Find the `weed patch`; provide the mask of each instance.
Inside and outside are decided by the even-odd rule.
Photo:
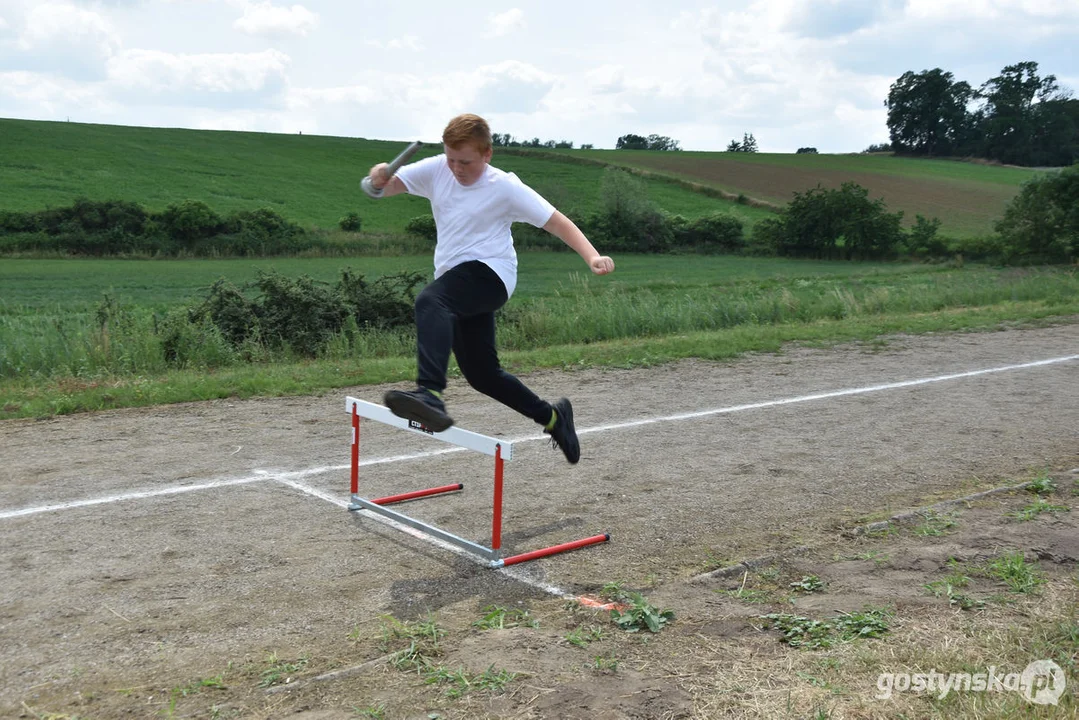
[[[577,647],[584,647],[592,642],[603,639],[605,635],[602,628],[595,626],[579,626],[568,633],[565,638],[568,643]]]
[[[955,529],[958,525],[956,513],[946,513],[942,514],[931,510],[923,513],[923,522],[914,530],[914,534],[923,537],[935,537],[944,535]]]
[[[653,633],[659,633],[667,623],[673,621],[675,617],[673,610],[667,609],[661,609],[651,605],[641,593],[623,590],[617,582],[604,586],[603,595],[610,600],[624,605],[621,609],[617,608],[611,610],[611,618],[617,626],[628,632],[638,632],[642,629],[646,629]]]
[[[263,670],[260,675],[259,687],[266,688],[291,681],[293,675],[303,670],[308,664],[308,658],[303,658],[292,660],[281,660],[276,653],[272,653],[266,660],[268,667]]]
[[[483,609],[484,617],[472,623],[473,626],[483,630],[512,628],[517,627],[529,627],[534,628],[539,626],[538,621],[530,615],[529,611],[515,608],[511,609],[493,605],[489,605]]]
[[[1046,580],[1036,563],[1027,563],[1022,552],[1017,551],[1004,554],[990,560],[982,569],[986,576],[997,580],[1005,584],[1012,592],[1021,593],[1034,593]]]
[[[859,639],[883,637],[889,630],[888,622],[891,612],[881,608],[867,608],[863,611],[842,614],[828,620],[821,620],[785,613],[775,613],[759,616],[764,621],[764,627],[772,627],[780,631],[783,642],[793,647],[809,649],[828,649],[840,643],[848,643]]]
[[[1053,514],[1070,511],[1069,507],[1064,505],[1054,504],[1039,496],[1035,499],[1019,510],[1011,515],[1019,522],[1025,522],[1033,520],[1043,513],[1048,513]]]

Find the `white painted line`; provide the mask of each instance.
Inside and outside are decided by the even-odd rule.
[[[1018,364],[884,384],[825,392],[777,400],[671,415],[628,422],[599,426],[578,430],[578,435],[632,428],[663,422],[674,422],[718,415],[840,397],[857,395],[929,384],[1062,363],[1079,360],[1079,355],[1073,355],[1044,360]]]
[[[219,480],[184,486],[134,492],[44,506],[29,507],[14,510],[0,511],[0,520],[26,516],[42,513],[73,509],[128,500],[143,499],[162,496],[173,495],[202,490],[241,485],[264,481],[270,478],[258,471],[256,475],[243,478]]]
[[[303,477],[320,474],[349,467],[347,465],[336,468],[332,467],[321,467],[272,475],[271,471],[255,470],[253,475],[241,478],[223,479],[183,486],[131,492],[121,494],[44,506],[37,506],[5,511],[0,511],[0,520],[71,509],[130,500],[134,500],[173,495],[202,490],[236,486],[277,479],[279,477]]]
[[[890,383],[818,393],[776,400],[657,417],[579,429],[578,435],[626,429],[666,422],[675,422],[731,413],[917,386],[1064,363],[1079,360],[1079,354],[1050,359]],[[42,513],[134,499],[140,499],[243,484],[268,479],[267,471],[258,470],[254,477],[210,481],[196,485],[137,492],[52,505],[0,511],[0,520]],[[436,450],[360,461],[360,467],[423,459],[466,450],[460,446]],[[297,478],[349,469],[348,463],[291,472],[276,472],[274,478]],[[506,442],[517,443],[548,439],[544,433],[512,439]]]

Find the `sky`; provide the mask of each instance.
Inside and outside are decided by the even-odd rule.
[[[800,147],[815,147],[821,152],[857,152],[888,139],[885,102],[890,85],[905,72],[941,68],[977,87],[1011,64],[1032,60],[1066,88],[1079,92],[1079,0],[761,0],[754,2],[508,0],[502,3],[434,0],[131,0],[0,0],[0,117],[128,125],[292,133],[437,142],[448,119],[464,111],[483,115],[496,133],[612,148],[622,134],[657,134],[676,139],[684,150],[715,151],[752,132],[762,152],[793,152]]]

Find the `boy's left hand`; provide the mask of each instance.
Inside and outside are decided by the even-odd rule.
[[[607,274],[614,271],[614,260],[608,256],[600,256],[591,261],[590,266],[594,274],[601,275]]]

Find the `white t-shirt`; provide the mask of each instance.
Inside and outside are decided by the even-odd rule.
[[[425,197],[430,201],[437,231],[437,242],[434,257],[436,278],[458,265],[473,260],[481,261],[490,267],[504,283],[509,297],[516,286],[517,260],[511,234],[511,223],[526,222],[537,227],[545,225],[556,209],[516,176],[488,165],[480,178],[470,186],[461,185],[449,169],[445,155],[441,154],[400,168],[396,174],[410,194]]]

